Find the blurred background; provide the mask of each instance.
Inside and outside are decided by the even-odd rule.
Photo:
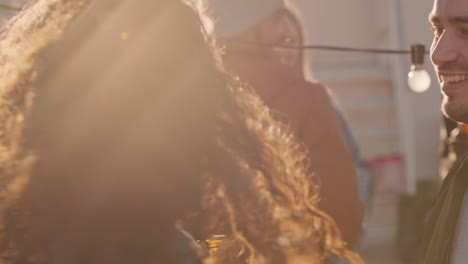
[[[407,79],[411,64],[410,55],[380,54],[315,50],[311,50],[306,53],[306,68],[309,78],[318,80],[326,85],[337,100],[341,110],[347,120],[358,143],[363,156],[373,171],[374,195],[368,205],[365,229],[358,251],[368,263],[390,264],[411,263],[416,252],[417,230],[421,223],[419,218],[414,216],[424,202],[425,197],[435,194],[439,178],[439,131],[441,126],[440,97],[438,83],[431,66],[429,56],[425,57],[424,67],[428,70],[432,79],[431,87],[425,93],[415,93],[408,88]],[[432,7],[432,1],[419,0],[290,0],[306,30],[305,44],[367,48],[409,50],[412,43],[423,43],[429,48],[432,37],[427,17]],[[16,13],[27,0],[0,0],[0,24],[4,22]]]
[[[307,69],[311,77],[326,84],[339,102],[339,106],[347,119],[363,155],[373,170],[374,196],[368,209],[365,229],[361,244],[358,250],[369,264],[377,263],[382,264],[413,263],[416,250],[418,228],[421,224],[418,213],[423,208],[411,208],[424,206],[425,201],[415,202],[433,195],[436,191],[435,185],[439,182],[439,131],[441,126],[440,95],[437,79],[432,68],[429,58],[426,54],[424,67],[428,70],[432,79],[431,87],[425,93],[416,93],[410,90],[407,83],[407,78],[411,63],[410,55],[376,54],[313,50],[307,53],[308,61]],[[411,44],[418,43],[425,44],[428,50],[432,39],[432,33],[427,18],[432,8],[433,1],[416,0],[292,0],[307,30],[306,43],[313,44],[369,48],[409,50]],[[417,193],[417,185],[421,187]]]

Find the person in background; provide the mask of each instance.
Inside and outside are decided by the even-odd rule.
[[[196,0],[204,15],[203,20],[207,32],[216,38],[219,46],[224,49],[223,60],[227,69],[244,81],[250,84],[269,108],[273,116],[282,123],[289,125],[293,133],[303,141],[310,154],[310,171],[316,172],[320,178],[321,194],[320,208],[329,214],[336,222],[344,239],[351,249],[356,245],[362,230],[363,206],[358,196],[358,186],[352,157],[345,141],[342,128],[325,87],[319,83],[305,80],[303,69],[303,53],[301,49],[289,49],[271,45],[301,46],[303,39],[302,27],[294,14],[288,9],[282,0],[259,0],[255,1],[241,0],[234,1],[224,0]]]
[[[368,214],[368,210],[372,207],[373,193],[373,182],[370,168],[368,163],[362,156],[357,142],[348,123],[342,113],[335,107],[336,113],[345,137],[346,143],[352,155],[353,160],[356,170],[356,174],[358,182],[359,197],[361,201],[363,201],[365,209],[365,213]]]
[[[205,215],[209,220],[217,214],[225,216],[219,224],[227,236],[217,252],[201,258],[206,263],[279,263],[284,264],[321,263],[330,255],[340,255],[357,264],[362,261],[345,247],[331,218],[317,207],[318,193],[313,176],[307,170],[307,153],[293,137],[284,131],[282,125],[271,118],[265,106],[250,88],[223,74],[217,55],[206,43],[197,14],[181,1],[167,0],[122,1],[118,0],[36,0],[27,6],[3,28],[0,40],[0,116],[1,124],[0,145],[1,205],[0,262],[22,264],[85,264],[158,263],[182,264],[198,262],[186,240],[178,238],[187,232],[175,224],[192,212],[201,212],[213,204],[220,205],[212,215]]]
[[[440,82],[443,99],[441,108],[444,115],[457,122],[468,124],[468,85],[467,81],[468,57],[468,41],[466,32],[468,12],[468,2],[461,0],[435,0],[433,8],[429,16],[429,20],[433,28],[434,36],[431,48],[431,59]],[[464,153],[452,167],[445,178],[426,223],[421,252],[420,264],[457,264],[466,263],[468,258],[468,206],[466,190],[468,186],[468,155]]]

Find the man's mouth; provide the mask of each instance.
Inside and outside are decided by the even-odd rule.
[[[467,79],[468,81],[468,74],[458,75],[460,74],[444,75],[440,74],[439,77],[439,79],[442,83],[447,84],[452,84],[466,81]]]

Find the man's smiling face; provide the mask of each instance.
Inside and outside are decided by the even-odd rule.
[[[434,37],[431,49],[431,59],[439,78],[440,83],[443,96],[442,111],[450,118],[463,123],[468,123],[468,0],[435,0],[433,9],[429,17],[434,33]]]

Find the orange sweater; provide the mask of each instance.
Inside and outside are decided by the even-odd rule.
[[[274,114],[291,127],[293,133],[307,145],[311,159],[311,170],[319,175],[321,183],[321,197],[320,208],[333,217],[341,231],[344,239],[348,244],[350,249],[354,247],[360,236],[362,226],[363,206],[358,197],[358,186],[351,154],[346,145],[344,135],[335,112],[332,106],[330,98],[324,86],[318,83],[306,82],[301,72],[288,67],[257,58],[239,57],[228,57],[225,61],[227,68],[238,74],[240,78],[249,83],[257,92]]]

